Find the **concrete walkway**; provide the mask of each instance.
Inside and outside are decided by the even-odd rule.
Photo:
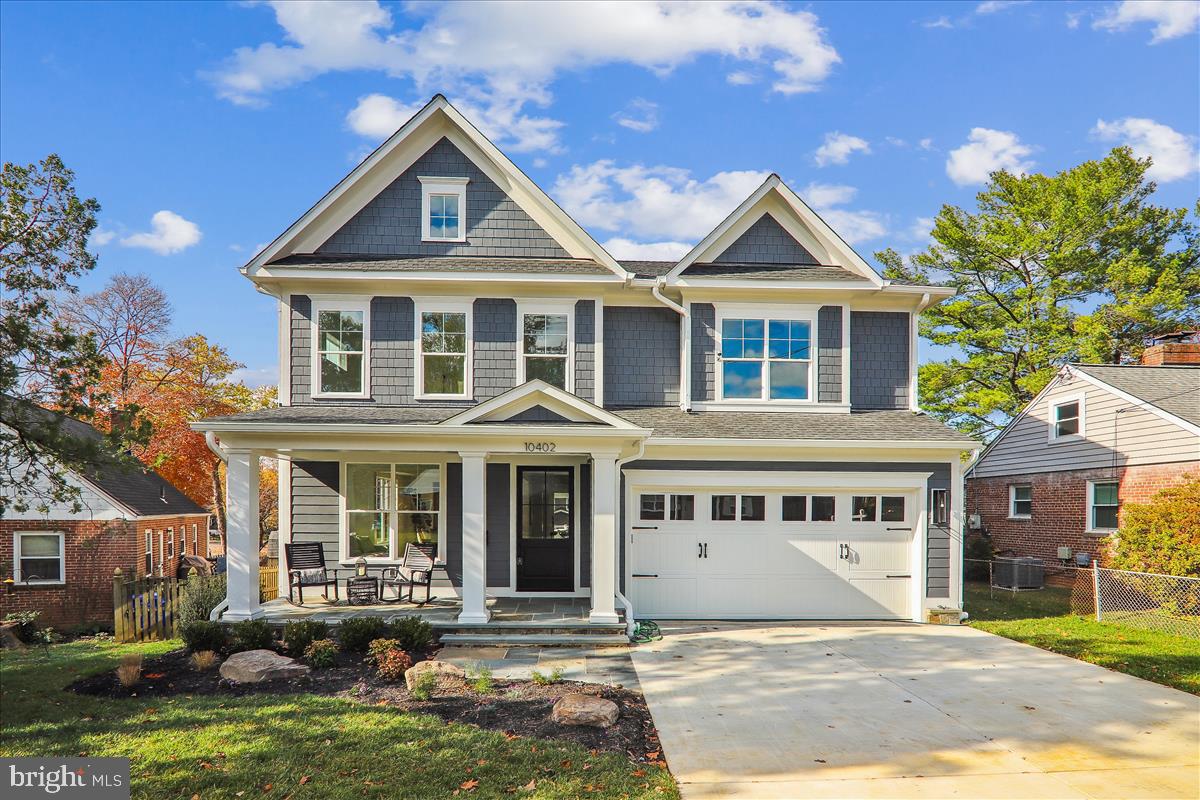
[[[665,628],[665,640],[633,649],[632,659],[672,770],[685,798],[736,797],[761,798],[1200,798],[1200,698],[969,628],[894,624],[813,624],[802,625],[728,624]]]

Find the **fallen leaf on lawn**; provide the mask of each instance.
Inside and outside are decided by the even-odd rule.
[[[633,777],[642,777],[646,775],[646,771],[641,769],[637,769],[632,772]]]
[[[534,791],[537,785],[536,783],[536,779],[531,779],[528,783],[521,787],[522,791]]]
[[[242,790],[235,793],[235,796],[240,797],[244,795],[246,791]]]
[[[479,785],[479,779],[470,779],[462,783],[459,788],[466,791],[471,791]]]
[[[191,796],[191,800],[201,800],[200,795],[198,794],[194,794]]]
[[[519,738],[516,734],[509,732],[505,732],[504,735],[505,739],[509,741]]]
[[[215,769],[214,765],[206,761],[202,761],[199,766],[203,769]]]
[[[268,792],[272,790],[273,789],[273,785],[272,783],[268,783],[263,785],[263,792]]]
[[[564,769],[570,769],[573,763],[569,760],[563,760],[561,763],[561,767]]]
[[[659,755],[659,751],[654,751],[652,752],[646,753],[646,758],[652,760],[656,760]]]
[[[374,705],[381,706],[387,706],[388,704],[388,700],[386,699],[381,699]]]
[[[155,673],[146,673],[143,677],[147,679],[160,679],[165,677],[165,673],[157,672]]]
[[[300,785],[304,785],[310,782],[312,776],[308,775],[304,775],[300,778],[299,783]]]
[[[477,765],[480,766],[486,765],[488,762],[484,759],[480,759],[477,761]]]

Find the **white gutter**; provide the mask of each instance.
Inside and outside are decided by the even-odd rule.
[[[205,441],[210,450],[223,462],[227,463],[227,454],[217,441],[214,431],[207,431],[205,434]],[[228,596],[228,580],[227,583],[227,593],[225,597],[217,606],[213,608],[209,615],[209,621],[217,621],[224,611],[228,609],[230,603]],[[228,564],[228,553],[226,553],[227,562]]]
[[[666,306],[680,315],[680,408],[685,411],[690,411],[690,357],[691,341],[688,309],[662,294],[661,290],[665,283],[665,277],[659,277],[651,288],[652,296]]]
[[[625,464],[638,460],[644,456],[645,446],[645,440],[643,439],[637,442],[638,449],[637,453],[624,459],[616,459],[616,485],[615,489],[620,509],[625,507],[624,497],[620,490],[622,475],[622,469]],[[636,622],[632,603],[620,590],[622,576],[618,575],[615,584],[616,588],[615,593],[625,610],[626,628],[627,635],[632,639],[636,626]],[[631,572],[628,567],[632,556],[631,547],[625,547],[624,571],[627,575]],[[621,535],[624,539],[626,532],[623,525]]]

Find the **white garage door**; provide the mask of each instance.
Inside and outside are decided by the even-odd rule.
[[[913,543],[916,494],[910,491],[835,492],[830,490],[757,492],[716,489],[691,490],[650,487],[632,487],[632,506],[628,521],[632,536],[632,602],[639,618],[731,618],[862,619],[911,618]]]

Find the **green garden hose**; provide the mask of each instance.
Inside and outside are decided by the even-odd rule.
[[[663,639],[659,626],[655,622],[649,621],[636,622],[636,625],[632,640],[636,643],[648,643],[652,641]]]

